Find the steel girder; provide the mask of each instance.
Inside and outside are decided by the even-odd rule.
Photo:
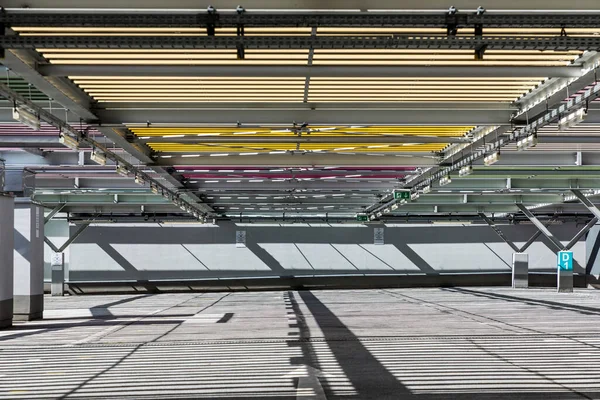
[[[600,14],[594,13],[487,13],[483,14],[469,13],[450,14],[446,12],[428,13],[411,13],[325,12],[265,12],[255,11],[240,13],[230,11],[213,13],[204,12],[170,13],[146,13],[138,12],[119,13],[85,12],[75,13],[41,13],[37,10],[30,12],[15,12],[11,11],[0,16],[0,22],[10,26],[26,26],[61,27],[65,26],[84,27],[193,27],[211,25],[215,27],[236,27],[241,24],[247,27],[365,27],[445,27],[450,23],[459,27],[473,27],[477,25],[488,27],[517,27],[521,28],[560,27],[597,27]]]
[[[296,0],[292,2],[283,2],[279,0],[246,0],[243,6],[248,10],[288,10],[298,12],[304,10],[314,10],[318,12],[331,12],[335,9],[339,12],[355,12],[359,10],[367,10],[377,12],[398,12],[399,3],[395,0],[352,0],[342,3],[328,1],[322,2],[316,2],[312,0]],[[127,7],[131,10],[147,10],[148,13],[157,10],[171,10],[175,12],[187,11],[193,13],[206,13],[206,8],[200,6],[196,0],[172,0],[168,2],[161,0],[128,0]],[[523,15],[535,14],[530,10],[536,10],[543,6],[543,10],[565,10],[566,6],[564,0],[547,0],[541,5],[538,0],[489,0],[484,5],[491,10],[522,10]],[[97,11],[101,9],[118,9],[123,7],[123,0],[87,0],[83,2],[79,0],[53,0],[48,13],[55,12],[59,9],[65,9],[64,12],[75,12],[84,10]],[[2,5],[10,12],[29,12],[38,13],[45,12],[49,5],[48,0],[28,0],[27,4],[29,8],[24,9],[22,0],[3,0]],[[430,0],[426,2],[419,0],[404,0],[401,5],[404,10],[429,10],[433,13],[448,9],[448,2],[444,0]],[[217,0],[210,3],[218,10],[235,10],[240,3],[236,0]],[[578,0],[574,5],[579,10],[598,11],[598,6],[597,0]],[[480,0],[463,0],[458,5],[461,11],[467,10],[473,12],[481,5]]]
[[[0,46],[6,49],[71,48],[126,49],[237,49],[240,45],[247,49],[305,49],[309,48],[326,49],[477,49],[483,48],[490,50],[553,50],[557,51],[574,50],[600,50],[600,36],[554,36],[538,37],[516,36],[369,36],[2,36],[0,40]]]
[[[35,68],[38,62],[43,60],[38,54],[32,51],[7,51],[4,58],[0,60],[2,64],[24,79],[46,95],[85,121],[94,121],[98,118],[88,109],[93,101],[88,95],[69,81],[59,78],[51,78],[52,82],[40,74]]]
[[[333,136],[320,135],[284,136],[270,136],[266,133],[262,135],[234,136],[210,136],[208,135],[200,137],[190,135],[186,137],[152,137],[149,139],[137,139],[136,142],[141,143],[172,143],[193,144],[216,143],[262,143],[266,144],[271,143],[293,143],[306,144],[310,143],[321,144],[333,144],[338,143],[342,144],[353,143],[369,144],[390,143],[469,143],[470,139],[461,137],[446,137],[411,135],[381,135],[349,134]]]
[[[122,126],[122,124],[136,124],[145,125],[149,122],[153,124],[166,124],[227,125],[236,126],[239,122],[243,125],[291,125],[293,121],[307,122],[313,125],[458,125],[466,126],[477,125],[510,125],[512,110],[460,110],[452,109],[431,111],[426,109],[353,109],[352,104],[348,104],[344,109],[328,109],[318,108],[314,110],[300,109],[283,109],[273,110],[257,108],[251,109],[219,109],[188,110],[184,109],[125,109],[95,110],[103,126]]]
[[[219,156],[189,157],[181,157],[181,153],[160,157],[170,157],[168,158],[157,158],[156,163],[163,166],[170,165],[180,166],[199,165],[210,167],[220,166],[239,167],[245,166],[300,167],[354,166],[359,167],[424,167],[437,165],[436,157],[430,155],[416,156],[373,155],[361,154],[349,155],[332,153],[334,154],[314,153],[307,153],[269,154]]]
[[[416,77],[420,76],[437,77],[472,77],[476,78],[521,77],[559,77],[574,78],[580,76],[582,71],[581,66],[574,65],[557,67],[532,66],[480,66],[476,65],[454,66],[351,66],[347,65],[325,66],[318,65],[294,66],[287,66],[283,69],[279,66],[269,66],[247,65],[241,66],[221,65],[209,66],[199,65],[195,66],[173,65],[138,65],[134,68],[124,65],[66,65],[42,64],[37,67],[38,72],[44,76],[97,76],[101,77],[120,76],[161,76],[211,77],[215,76],[224,77],[373,77]]]
[[[242,194],[253,193],[270,193],[277,196],[279,191],[304,190],[334,191],[338,190],[361,191],[379,191],[393,188],[394,184],[390,180],[369,178],[367,174],[364,178],[351,180],[347,178],[304,181],[259,179],[261,183],[254,179],[247,179],[228,184],[225,180],[235,180],[231,178],[221,178],[219,182],[206,183],[207,179],[187,184],[186,191],[198,191],[204,193],[227,191],[236,191]],[[589,190],[600,188],[600,179],[560,179],[556,178],[538,179],[513,179],[509,189],[504,179],[460,180],[454,180],[451,184],[441,187],[435,186],[431,189],[435,192],[440,190],[457,192],[464,191],[468,193],[495,192],[518,193],[528,191],[550,193],[564,193],[572,189]],[[139,190],[139,186],[132,184],[130,180],[111,178],[107,177],[101,178],[79,178],[79,189],[110,189]],[[36,187],[41,190],[48,189],[61,189],[68,190],[75,188],[75,178],[46,178],[42,175],[38,175],[36,182]],[[396,188],[400,188],[399,180]]]

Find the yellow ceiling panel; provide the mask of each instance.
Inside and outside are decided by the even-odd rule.
[[[190,153],[196,152],[201,153],[234,152],[244,152],[251,150],[261,152],[273,151],[318,150],[338,152],[354,152],[377,153],[416,152],[440,152],[447,144],[404,144],[390,145],[386,147],[369,148],[366,144],[314,144],[304,143],[299,146],[295,144],[275,144],[247,143],[243,144],[235,143],[224,143],[216,145],[185,145],[174,143],[149,143],[149,145],[154,151]]]

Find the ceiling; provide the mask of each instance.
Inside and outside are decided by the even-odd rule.
[[[600,183],[600,114],[596,94],[600,22],[590,13],[529,11],[518,13],[491,10],[479,15],[473,10],[452,13],[442,10],[387,13],[337,10],[295,12],[248,10],[150,10],[53,10],[41,8],[6,10],[6,35],[0,41],[6,52],[6,76],[0,78],[6,100],[0,103],[0,153],[12,182],[18,182],[24,168],[35,173],[34,199],[48,207],[59,207],[75,216],[143,216],[209,218],[322,218],[353,219],[362,212],[379,221],[420,214],[432,218],[483,213],[516,214],[518,202],[540,213],[589,213],[571,197],[571,189],[580,189],[593,199]],[[37,132],[13,120],[15,106],[48,114],[50,119]],[[558,120],[583,107],[587,113],[581,124],[559,131]],[[70,132],[81,140],[78,152],[59,143],[60,131]],[[393,197],[393,190],[410,190],[414,198],[405,204]],[[521,150],[516,142],[535,135],[537,146]],[[92,152],[109,154],[107,165],[99,165],[90,159]],[[483,158],[499,151],[499,159],[492,165],[484,165]],[[128,173],[117,174],[118,165],[127,167]],[[458,171],[470,166],[468,175]]]

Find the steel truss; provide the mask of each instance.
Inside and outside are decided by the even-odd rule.
[[[0,36],[0,47],[6,49],[68,48],[133,49],[236,49],[242,46],[246,49],[425,49],[468,49],[507,50],[554,50],[558,51],[575,50],[600,50],[600,36],[555,36],[539,37],[517,36],[344,36]]]
[[[78,27],[194,27],[211,25],[215,27],[236,27],[241,24],[247,27],[317,27],[321,26],[332,27],[392,27],[396,26],[409,27],[445,27],[452,25],[458,28],[479,26],[492,27],[532,28],[537,27],[575,27],[580,28],[597,27],[600,14],[594,13],[567,14],[533,13],[514,14],[500,13],[468,14],[464,13],[378,13],[356,12],[326,12],[310,13],[254,12],[250,11],[241,13],[233,12],[171,13],[167,14],[161,13],[48,13],[11,11],[0,16],[0,22],[10,27],[26,26],[55,27],[73,26]]]

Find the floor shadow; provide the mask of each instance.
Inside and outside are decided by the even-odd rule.
[[[108,303],[96,306],[89,308],[89,309],[92,314],[93,318],[100,317],[111,316],[112,314],[107,308],[114,306],[128,303],[143,298],[153,296],[151,293],[146,295],[141,295],[133,297],[128,297],[123,299]],[[98,311],[101,309],[103,311]]]
[[[404,399],[413,398],[411,392],[365,347],[356,335],[324,304],[311,291],[298,291],[300,296],[321,330],[328,345],[336,360],[351,383],[360,399]],[[299,324],[301,331],[303,326]]]
[[[481,291],[461,288],[447,288],[442,290],[444,290],[462,293],[482,297],[494,299],[499,299],[511,302],[516,302],[536,306],[543,306],[550,309],[557,310],[564,310],[576,312],[585,315],[600,315],[600,308],[566,304],[546,300],[532,299],[509,295]]]

